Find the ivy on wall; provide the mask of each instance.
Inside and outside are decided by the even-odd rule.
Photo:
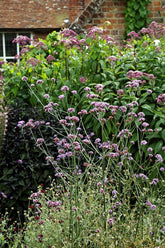
[[[149,4],[150,0],[127,0],[127,2],[125,10],[125,15],[126,29],[125,34],[126,36],[129,32],[134,31],[138,32],[139,30],[149,24],[150,20],[149,20],[148,16],[150,12],[148,11],[147,6]]]

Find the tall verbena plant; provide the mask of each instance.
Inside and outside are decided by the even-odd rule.
[[[51,187],[45,189],[40,187],[36,193],[32,193],[31,198],[30,212],[26,215],[28,223],[23,234],[19,232],[19,242],[17,236],[8,242],[4,230],[2,234],[3,241],[12,245],[16,242],[29,247],[129,247],[149,247],[164,246],[164,221],[163,217],[164,205],[164,169],[163,161],[165,157],[164,134],[164,104],[165,100],[164,89],[164,26],[152,22],[148,29],[142,29],[139,33],[131,32],[129,41],[119,50],[111,37],[99,37],[105,33],[102,29],[95,27],[89,30],[85,36],[79,36],[71,30],[66,29],[58,33],[54,32],[48,36],[47,41],[43,41],[25,48],[22,53],[20,63],[16,65],[5,65],[6,99],[12,104],[17,97],[16,106],[37,106],[42,118],[46,113],[47,118],[45,122],[37,121],[29,116],[29,120],[19,119],[17,127],[28,133],[35,142],[35,148],[41,152],[45,160],[43,164],[52,166],[55,172],[50,174]],[[49,137],[42,132],[41,125],[48,129]],[[4,220],[1,225],[5,228],[6,223]],[[3,191],[2,198],[6,196]]]
[[[137,112],[137,102],[131,102],[128,107],[128,111],[126,114],[126,107],[122,105],[116,108],[116,105],[111,105],[106,102],[99,101],[91,102],[89,113],[96,118],[102,127],[102,131],[104,134],[104,125],[109,119],[115,122],[116,129],[111,138],[107,137],[103,137],[97,138],[93,132],[87,133],[83,120],[88,112],[83,108],[76,116],[74,108],[68,108],[67,115],[63,112],[58,103],[51,103],[48,109],[47,105],[43,106],[59,123],[62,127],[59,131],[53,128],[54,134],[52,137],[52,146],[57,147],[58,153],[56,159],[47,147],[46,141],[42,135],[35,137],[33,131],[37,126],[31,119],[27,122],[19,122],[20,128],[26,129],[30,129],[35,141],[37,147],[45,153],[45,163],[49,163],[55,168],[55,173],[51,177],[52,184],[50,188],[43,190],[41,185],[36,192],[32,193],[30,198],[31,202],[29,209],[32,209],[26,215],[27,221],[24,228],[24,236],[21,230],[18,234],[19,239],[22,234],[24,239],[20,239],[20,245],[23,244],[27,247],[110,247],[142,247],[140,246],[150,247],[163,246],[165,241],[163,233],[165,229],[163,216],[164,208],[164,200],[163,196],[164,188],[164,173],[163,160],[160,154],[154,155],[152,148],[148,146],[148,141],[143,127],[141,128],[145,122],[140,120],[146,115],[142,112]],[[137,149],[141,159],[135,159],[130,150],[135,143],[132,137],[132,132],[136,130],[138,134],[138,145]],[[124,126],[122,130],[117,117],[121,112],[123,116]],[[103,113],[109,113],[110,118],[101,118]],[[68,87],[64,86],[66,91],[70,91]],[[51,124],[47,124],[51,130]],[[165,150],[164,146],[161,150]]]

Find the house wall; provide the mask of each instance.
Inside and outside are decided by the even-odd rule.
[[[82,28],[87,28],[91,27],[95,25],[106,28],[108,30],[108,34],[114,38],[119,41],[123,38],[123,35],[125,28],[124,10],[126,5],[126,0],[58,0],[0,0],[0,31],[13,30],[29,30],[34,31],[35,37],[36,38],[40,37],[43,38],[50,32],[56,29],[67,27],[67,24],[65,24],[64,20],[68,19],[71,24],[76,18],[80,16],[79,22],[80,20]],[[151,0],[151,2],[147,8],[151,11],[150,18],[155,21],[162,22],[165,15],[165,10],[160,7],[165,4],[165,0]],[[96,11],[95,4],[97,2],[103,2],[100,8]],[[91,6],[93,6],[95,14],[91,16]]]
[[[120,42],[123,38],[124,33],[125,31],[125,27],[124,10],[126,6],[126,0],[105,0],[101,7],[97,12],[90,21],[90,22],[85,25],[84,26],[85,29],[89,28],[95,25],[107,29],[107,33],[117,41]],[[148,10],[152,13],[150,13],[149,18],[153,21],[159,22],[163,22],[165,23],[164,19],[165,15],[165,9],[162,9],[162,6],[165,5],[165,1],[157,0],[151,0],[151,2],[148,6]],[[89,15],[90,7],[89,10],[88,11],[88,7],[85,12],[87,14],[83,14],[86,15],[79,18],[85,19],[87,18],[85,17]]]

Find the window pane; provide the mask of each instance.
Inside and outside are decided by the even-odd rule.
[[[16,34],[12,33],[6,33],[5,36],[6,53],[6,56],[15,56],[17,54],[16,43],[12,43],[12,42],[16,36]]]
[[[11,63],[9,62],[15,63],[17,61],[14,59],[10,59],[6,58],[7,62],[8,62]]]
[[[30,39],[30,33],[21,33],[17,34],[20,36],[20,35],[29,37]]]
[[[2,34],[0,34],[0,57],[4,56],[3,55],[3,47],[2,38]]]

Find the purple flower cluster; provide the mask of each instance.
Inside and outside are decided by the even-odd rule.
[[[151,210],[155,210],[156,209],[156,205],[152,205],[150,201],[148,199],[145,204],[148,206],[150,206]]]
[[[30,37],[19,35],[21,36],[17,36],[12,42],[13,43],[18,43],[18,44],[23,46],[30,43],[32,40],[33,39],[28,38]]]
[[[165,103],[165,94],[161,94],[157,97],[156,101],[157,99],[157,103]]]

